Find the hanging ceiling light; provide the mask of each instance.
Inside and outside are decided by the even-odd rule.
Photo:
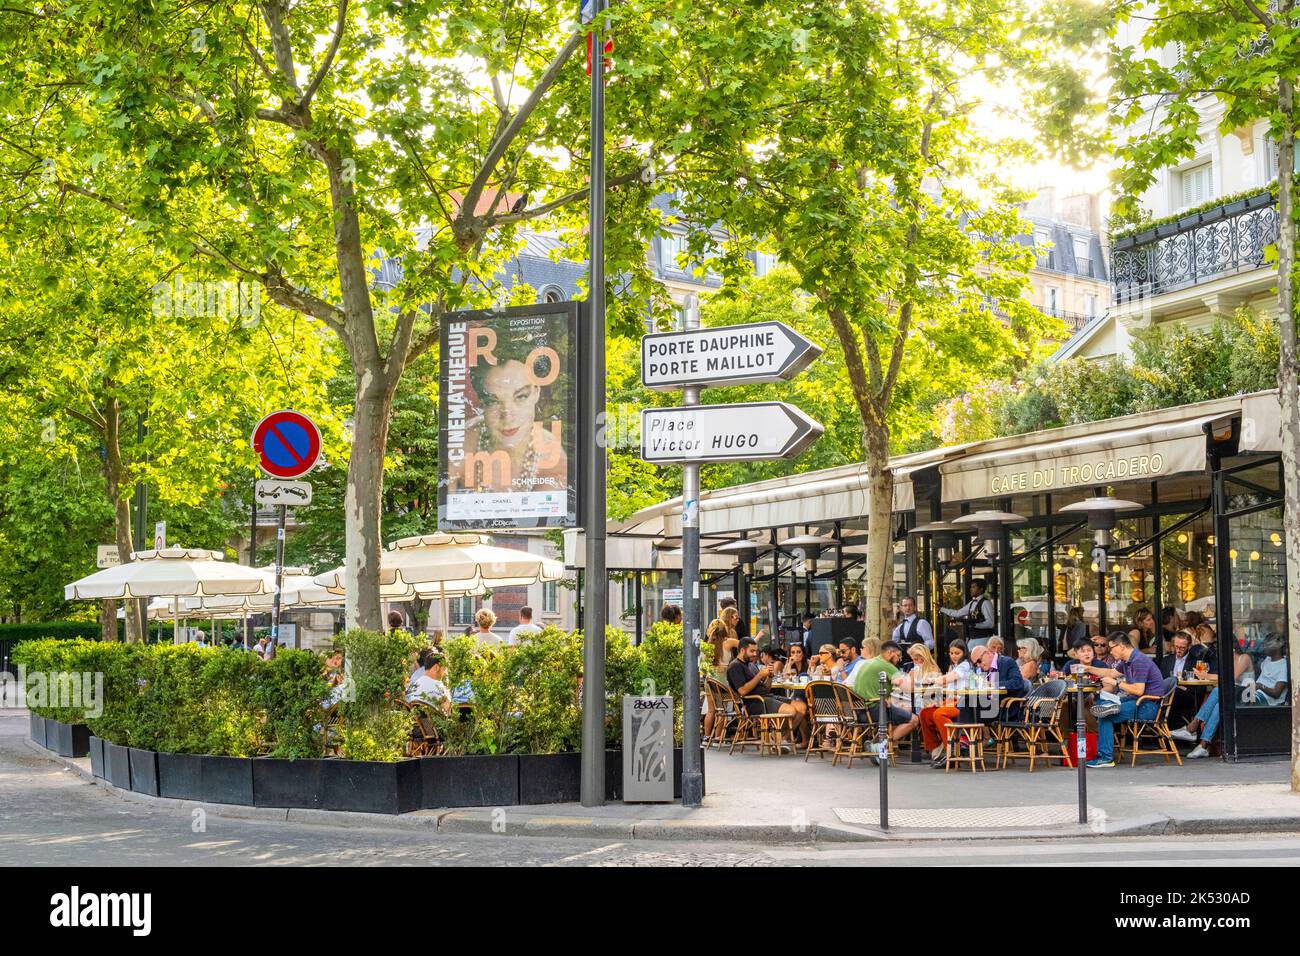
[[[996,559],[1000,554],[1001,532],[1005,526],[1025,523],[1027,518],[1013,513],[988,510],[961,516],[954,519],[954,523],[965,526],[973,526],[979,539],[983,542],[985,553],[992,559]]]

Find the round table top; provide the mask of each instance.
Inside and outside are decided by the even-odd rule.
[[[1194,687],[1214,687],[1219,685],[1217,679],[1187,678],[1180,678],[1179,683],[1180,686]]]

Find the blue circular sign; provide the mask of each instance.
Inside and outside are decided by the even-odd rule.
[[[267,415],[258,425],[253,434],[253,448],[259,455],[262,469],[275,477],[288,479],[304,475],[313,468],[320,454],[321,442],[319,431],[313,422],[304,415],[293,410],[284,410]]]

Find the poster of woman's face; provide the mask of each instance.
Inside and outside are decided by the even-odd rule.
[[[439,527],[447,530],[525,527],[573,527],[576,523],[576,393],[574,387],[576,352],[576,306],[570,302],[489,312],[458,313],[444,318],[440,376],[440,476]]]

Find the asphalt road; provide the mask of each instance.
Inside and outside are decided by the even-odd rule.
[[[158,865],[373,866],[594,866],[881,865],[911,867],[938,865],[1057,865],[1110,866],[1295,865],[1300,862],[1300,834],[1122,839],[963,841],[861,845],[767,846],[737,843],[662,842],[504,835],[444,834],[386,828],[358,828],[230,819],[211,814],[197,822],[189,811],[154,807],[118,798],[27,748],[19,736],[0,736],[0,864],[70,866]]]

